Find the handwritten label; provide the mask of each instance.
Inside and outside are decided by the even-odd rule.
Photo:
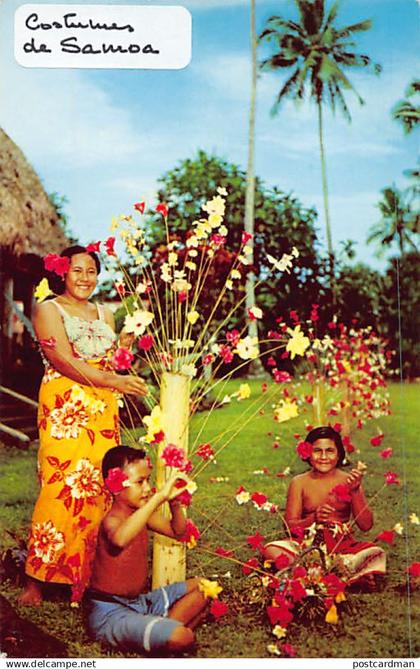
[[[191,60],[192,28],[191,14],[182,6],[82,5],[65,5],[24,4],[17,9],[15,15],[15,57],[18,63],[25,67],[69,68],[129,68],[152,69],[180,69],[186,67]]]

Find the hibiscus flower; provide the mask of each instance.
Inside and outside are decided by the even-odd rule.
[[[34,552],[36,557],[40,558],[44,564],[53,562],[57,552],[63,548],[65,544],[64,538],[64,534],[56,529],[51,520],[40,523],[36,523],[34,527],[32,535]]]
[[[65,484],[70,487],[71,491],[70,493],[73,498],[79,499],[96,497],[100,495],[102,487],[100,481],[101,475],[99,469],[94,467],[92,463],[87,459],[81,459],[77,464],[76,469],[68,474],[65,478]]]

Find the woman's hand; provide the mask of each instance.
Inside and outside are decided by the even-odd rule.
[[[359,490],[363,476],[362,472],[357,469],[352,469],[350,474],[347,478],[345,483],[348,487],[350,491],[355,492]]]
[[[320,523],[324,523],[329,522],[336,520],[336,511],[335,507],[329,504],[324,504],[317,507],[315,514],[316,522]]]
[[[116,380],[113,387],[119,392],[126,394],[130,394],[142,396],[146,396],[148,393],[148,389],[146,384],[144,380],[136,376],[130,375],[124,376],[120,375],[116,375]]]

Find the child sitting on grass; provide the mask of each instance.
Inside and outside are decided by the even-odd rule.
[[[200,579],[190,579],[147,592],[148,570],[147,561],[148,539],[147,528],[174,539],[182,537],[186,529],[186,520],[181,505],[176,498],[185,488],[175,488],[176,481],[185,477],[181,473],[169,479],[161,489],[153,493],[150,485],[151,465],[144,451],[125,446],[118,446],[109,450],[103,460],[102,469],[105,482],[113,494],[113,503],[100,528],[90,587],[87,593],[89,600],[89,628],[95,638],[121,650],[142,651],[161,651],[180,652],[190,647],[194,642],[193,630],[203,616],[206,600],[199,589]],[[157,510],[164,502],[169,502],[171,519],[164,518]]]

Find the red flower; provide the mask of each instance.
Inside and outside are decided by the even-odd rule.
[[[204,356],[202,362],[204,366],[206,366],[214,362],[214,355],[210,353]]]
[[[70,266],[70,259],[67,257],[62,257],[56,254],[48,254],[44,259],[44,266],[46,270],[55,273],[63,278],[68,271]]]
[[[297,444],[296,449],[297,454],[298,454],[301,459],[306,460],[311,457],[313,449],[313,445],[311,443],[304,441],[302,441]]]
[[[391,484],[399,485],[400,483],[399,479],[398,478],[398,474],[394,472],[390,471],[384,474],[385,480],[386,485],[393,485]]]
[[[375,446],[380,446],[382,441],[383,440],[385,435],[383,434],[378,434],[370,439],[370,442],[372,446],[377,447]]]
[[[267,365],[271,367],[275,367],[277,363],[276,362],[275,358],[272,356],[270,356],[267,360]]]
[[[156,207],[156,212],[162,214],[165,219],[168,215],[168,205],[164,203],[159,203]]]
[[[89,253],[93,252],[95,253],[99,253],[100,251],[100,247],[101,241],[96,241],[98,242],[88,244],[86,247],[86,251]]]
[[[293,614],[289,610],[287,606],[271,606],[267,607],[267,613],[269,618],[272,625],[280,624],[282,627],[286,627],[293,619]]]
[[[286,556],[287,555],[280,554],[275,560],[275,566],[277,570],[281,570],[288,567],[290,564],[291,559]]]
[[[312,404],[314,400],[314,397],[311,395],[306,395],[305,398],[304,398],[307,403]]]
[[[352,498],[351,497],[350,491],[347,485],[345,484],[340,484],[336,486],[330,491],[332,492],[340,502],[350,502]]]
[[[118,280],[118,281],[115,282],[115,288],[119,296],[124,297],[126,292],[126,289],[123,281]]]
[[[216,246],[220,246],[224,245],[226,241],[226,237],[222,235],[217,233],[213,233],[211,236],[211,240]]]
[[[202,443],[198,448],[196,452],[196,455],[202,458],[202,459],[206,461],[210,459],[214,456],[214,451],[209,443]]]
[[[221,345],[220,348],[219,353],[222,358],[224,363],[228,364],[232,361],[234,356],[230,347],[229,347],[225,345]]]
[[[200,539],[201,534],[198,528],[191,519],[186,519],[186,529],[184,535],[180,538],[178,540],[185,543],[190,543],[192,539],[195,540],[194,543]]]
[[[228,613],[229,609],[228,605],[224,602],[222,602],[216,599],[214,599],[210,607],[210,613],[215,617],[213,618],[218,619]]]
[[[257,558],[255,557],[254,557],[250,559],[242,566],[242,573],[245,575],[249,575],[254,569],[259,567],[259,563]]]
[[[341,423],[336,423],[331,427],[337,432],[341,432],[343,427]]]
[[[375,540],[377,540],[393,545],[395,537],[395,531],[391,530],[385,530],[376,536]]]
[[[115,241],[115,237],[109,237],[104,243],[106,253],[110,256],[116,256],[117,255],[114,249]]]
[[[393,454],[393,449],[389,447],[390,448],[383,449],[379,454],[383,459],[387,459],[391,457]]]
[[[247,242],[253,238],[253,235],[245,231],[243,231],[241,240],[242,244],[246,244]]]
[[[291,583],[291,595],[293,599],[293,601],[297,602],[300,601],[305,598],[307,594],[305,589],[299,580],[293,580]]]
[[[134,355],[126,348],[122,347],[117,349],[112,358],[112,363],[115,369],[119,371],[128,370],[131,366],[134,359]]]
[[[262,493],[258,492],[254,492],[251,496],[252,501],[256,507],[260,508],[266,503],[268,498]]]
[[[288,643],[284,643],[281,647],[282,650],[285,656],[293,658],[297,656],[297,652],[295,648],[290,644]]]
[[[307,574],[307,570],[302,566],[298,566],[293,570],[293,574],[292,574],[294,579],[300,578],[304,578]]]
[[[262,393],[263,393],[267,392],[268,386],[268,384],[264,382],[264,383],[261,384],[261,389]]]
[[[186,301],[188,296],[188,292],[186,291],[179,291],[181,292],[177,293],[178,302],[181,303],[185,302]]]
[[[162,452],[161,457],[165,462],[167,466],[176,468],[180,469],[182,467],[186,464],[185,454],[183,450],[173,444],[168,444]]]
[[[229,343],[233,346],[237,346],[239,342],[240,338],[240,332],[236,329],[232,329],[234,330],[228,331],[226,333],[226,338]]]
[[[407,571],[412,578],[419,578],[420,576],[420,562],[414,562],[408,567]]]
[[[161,443],[164,439],[165,438],[165,434],[163,430],[159,430],[161,431],[154,433],[153,437],[153,441],[149,442],[152,444],[157,444]]]
[[[143,335],[138,341],[138,348],[146,352],[150,350],[153,346],[155,342],[154,343],[154,339],[152,335]]]
[[[124,487],[124,482],[128,480],[128,477],[123,471],[120,467],[116,467],[109,470],[107,476],[105,480],[105,484],[107,488],[111,493],[116,494],[122,491]]]
[[[296,310],[291,310],[289,313],[291,319],[296,322],[299,321],[299,316]]]
[[[291,381],[291,377],[289,373],[284,371],[281,371],[277,369],[273,369],[273,377],[275,382],[278,383],[286,383]]]
[[[187,507],[190,506],[192,499],[192,495],[189,491],[185,490],[174,499],[178,502]],[[175,487],[184,487],[186,482],[182,480],[176,483],[175,482]]]
[[[258,531],[253,535],[251,535],[247,537],[247,543],[255,550],[259,549],[261,546],[264,541],[265,543],[265,537],[263,537]]]
[[[143,214],[145,210],[145,202],[143,201],[139,202],[134,204],[134,209],[138,211],[141,214]]]
[[[230,550],[227,550],[222,547],[218,547],[215,549],[215,553],[220,556],[225,557],[231,557],[233,554],[234,556],[234,551]]]

